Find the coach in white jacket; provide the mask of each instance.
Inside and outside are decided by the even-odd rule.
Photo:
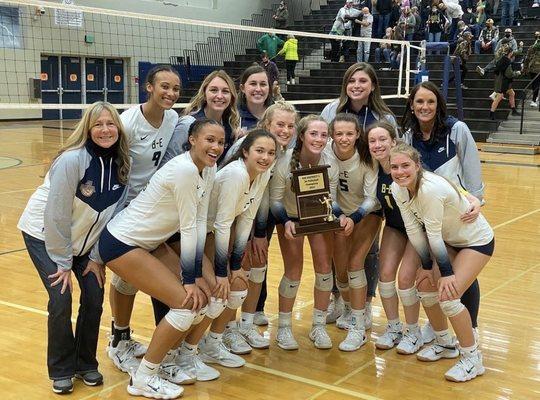
[[[447,17],[451,20],[451,26],[450,33],[448,38],[448,42],[452,42],[456,41],[457,33],[457,24],[463,15],[463,11],[460,4],[459,4],[458,0],[444,0],[439,4],[439,8],[446,13]]]

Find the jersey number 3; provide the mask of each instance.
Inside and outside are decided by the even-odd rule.
[[[158,166],[160,159],[161,155],[161,151],[157,151],[153,153],[152,161],[154,161],[154,165],[157,166]]]

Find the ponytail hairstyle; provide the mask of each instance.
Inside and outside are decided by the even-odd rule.
[[[222,168],[234,161],[241,159],[245,160],[246,158],[245,153],[249,152],[249,150],[253,145],[257,139],[262,138],[267,138],[271,139],[274,143],[276,150],[277,148],[277,142],[275,138],[271,133],[264,129],[258,128],[249,131],[245,137],[242,141],[239,147],[232,156]]]
[[[273,119],[275,112],[279,111],[287,112],[295,115],[295,123],[298,117],[296,108],[291,104],[285,101],[281,100],[276,102],[268,107],[263,114],[260,120],[258,122],[256,127],[264,129],[268,129]]]
[[[114,146],[116,146],[116,162],[118,166],[118,179],[121,184],[127,185],[129,176],[130,166],[129,149],[128,138],[118,113],[114,106],[107,102],[99,101],[90,105],[85,111],[80,121],[71,135],[66,140],[64,144],[52,161],[51,164],[66,151],[83,148],[88,140],[92,140],[90,134],[91,129],[103,111],[108,111],[118,131],[118,139]]]
[[[368,126],[361,136],[362,136],[362,140],[365,144],[365,146],[369,155],[369,162],[372,163],[373,161],[371,154],[369,151],[369,135],[370,131],[377,128],[381,128],[385,130],[389,133],[389,137],[398,143],[399,138],[395,126],[386,121],[382,120],[374,123]]]
[[[147,97],[147,102],[150,93],[147,88],[149,85],[152,86],[155,84],[155,80],[158,73],[163,72],[169,72],[174,74],[178,77],[180,84],[180,91],[182,88],[182,81],[180,76],[177,70],[170,65],[166,64],[160,64],[151,68],[147,74],[144,85],[146,91]]]
[[[355,147],[360,157],[361,162],[370,168],[372,166],[372,162],[371,155],[368,148],[367,143],[364,138],[363,132],[357,117],[354,114],[340,113],[336,115],[336,116],[329,125],[329,133],[332,137],[334,135],[335,125],[338,122],[345,122],[353,124],[358,135],[355,143]]]
[[[188,133],[188,137],[185,143],[182,144],[182,148],[185,152],[191,150],[191,144],[188,139],[193,135],[197,135],[201,131],[208,125],[215,125],[221,127],[223,130],[223,126],[218,122],[214,120],[205,117],[199,120],[194,121],[189,128]]]
[[[295,145],[293,149],[290,164],[290,171],[292,171],[300,168],[300,152],[302,148],[304,136],[311,123],[317,121],[323,122],[327,124],[326,120],[319,115],[310,114],[302,118],[299,122],[297,128],[297,137]],[[291,187],[294,192],[294,188],[291,181]]]

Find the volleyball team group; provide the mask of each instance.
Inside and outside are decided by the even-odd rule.
[[[266,269],[280,269],[278,330],[274,339],[278,348],[292,352],[299,349],[292,314],[303,271],[305,239],[309,244],[314,270],[312,327],[308,335],[317,349],[333,348],[326,319],[343,329],[338,349],[345,352],[362,351],[371,330],[371,302],[377,285],[388,323],[385,330],[376,333],[376,347],[414,356],[425,363],[453,357],[457,363],[444,374],[446,379],[462,383],[485,373],[476,330],[480,297],[477,277],[495,250],[493,230],[480,212],[484,190],[477,148],[467,125],[448,115],[444,99],[435,84],[423,81],[411,90],[400,125],[382,98],[376,73],[369,63],[356,63],[345,72],[339,98],[327,105],[321,114],[301,117],[292,105],[284,101],[273,102],[267,74],[260,66],[247,67],[240,79],[238,92],[231,78],[222,70],[210,73],[180,117],[172,108],[181,93],[181,79],[170,66],[157,66],[150,71],[145,84],[149,100],[120,114],[107,102],[92,103],[51,164],[43,184],[32,195],[19,222],[27,250],[49,295],[47,366],[54,393],[72,393],[74,377],[91,386],[103,384],[96,356],[107,266],[112,272],[109,300],[113,319],[107,353],[116,367],[130,375],[127,391],[132,395],[169,400],[183,394],[182,385],[217,379],[221,373],[211,365],[232,368],[243,367],[245,354],[274,346],[255,324],[265,324]],[[297,208],[291,170],[327,164],[332,211],[343,230],[296,236]],[[137,291],[151,296],[156,327],[148,347],[131,338],[130,320]],[[74,333],[71,321],[73,277],[79,284],[82,295]],[[268,249],[271,239],[278,241],[284,266],[268,265]],[[418,324],[421,303],[430,322],[422,327]],[[400,302],[405,320],[400,320]],[[367,259],[377,261],[368,267]]]

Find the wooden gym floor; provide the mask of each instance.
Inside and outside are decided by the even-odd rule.
[[[185,397],[196,399],[395,399],[540,399],[540,245],[540,156],[520,156],[481,152],[487,203],[483,211],[496,231],[496,253],[479,278],[482,294],[479,325],[486,375],[466,384],[447,383],[442,376],[454,361],[446,360],[431,364],[421,363],[412,356],[398,356],[394,350],[382,351],[374,349],[374,340],[385,328],[385,319],[378,298],[374,303],[374,324],[369,343],[358,352],[342,353],[336,347],[346,334],[331,325],[328,329],[335,346],[330,351],[315,350],[307,336],[311,321],[313,275],[311,265],[307,265],[294,314],[296,336],[301,346],[298,352],[285,352],[273,344],[269,350],[255,351],[246,357],[247,365],[239,369],[219,368],[222,374],[219,380],[185,387]],[[37,399],[58,398],[52,392],[46,369],[46,293],[30,261],[16,224],[29,197],[41,182],[48,163],[62,142],[71,132],[72,123],[40,122],[0,122],[0,268],[2,272],[0,283],[0,324],[3,328],[0,338],[0,389],[2,399]],[[99,364],[106,381],[102,387],[88,388],[79,381],[75,383],[75,390],[68,399],[130,399],[125,389],[129,377],[115,369],[105,353],[110,315],[110,308],[105,303],[98,352]],[[271,320],[268,332],[273,339],[276,333],[277,287],[282,271],[282,261],[276,240],[272,240],[267,314]],[[153,330],[153,315],[148,297],[141,293],[137,298],[132,325],[137,339],[147,343]]]

